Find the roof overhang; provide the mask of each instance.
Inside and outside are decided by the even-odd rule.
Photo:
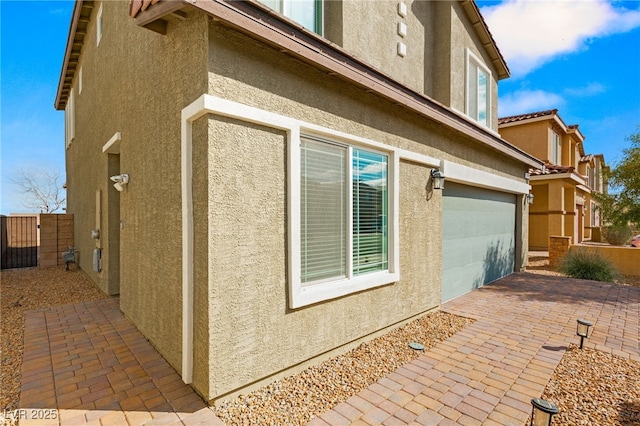
[[[203,11],[222,24],[245,34],[326,72],[330,75],[347,81],[360,87],[368,92],[384,98],[398,105],[409,109],[418,114],[448,127],[453,130],[476,140],[493,149],[535,168],[542,168],[543,162],[499,137],[496,133],[478,124],[434,100],[403,85],[356,58],[338,46],[256,2],[247,2],[216,0],[190,2],[190,6]]]
[[[64,109],[70,92],[84,42],[87,32],[87,27],[94,4],[94,0],[77,0],[74,5],[65,54],[62,66],[54,107],[58,110]]]
[[[574,182],[578,185],[586,185],[585,179],[581,176],[575,173],[558,173],[560,174],[555,174],[535,175],[530,177],[530,181],[533,185],[533,183],[541,183],[542,181],[555,180],[566,180]]]
[[[542,168],[545,163],[504,140],[496,133],[426,96],[410,89],[356,58],[336,45],[255,1],[203,0],[166,0],[162,1],[144,0],[140,7],[136,6],[139,1],[131,2],[131,15],[135,17],[137,24],[155,31],[167,23],[157,25],[157,21],[165,21],[169,15],[176,14],[184,7],[200,10],[222,24],[273,47],[284,53],[310,64],[334,77],[345,80],[369,92],[436,122],[477,141],[490,148],[534,168]],[[74,50],[75,40],[83,41],[84,35],[79,39],[77,32],[84,4],[93,6],[93,1],[78,1],[75,8],[55,108],[63,109],[71,86],[80,50]],[[489,37],[490,36],[474,2],[470,0],[462,0],[464,7],[479,16]],[[483,26],[473,25],[477,32]]]
[[[462,0],[461,3],[466,14],[471,22],[476,33],[479,37],[482,45],[488,53],[492,61],[493,66],[497,71],[498,80],[504,79],[510,77],[510,71],[505,60],[500,51],[475,1],[471,0]]]
[[[525,118],[523,119],[502,124],[499,124],[499,128],[505,128],[518,126],[524,124],[528,124],[537,122],[548,121],[553,125],[556,126],[565,133],[567,133],[568,129],[567,125],[566,125],[556,112],[551,114],[550,114],[529,118]]]

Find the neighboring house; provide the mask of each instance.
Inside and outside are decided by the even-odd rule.
[[[527,171],[543,163],[498,137],[497,81],[508,76],[508,69],[473,1],[303,1],[295,2],[159,1],[143,2],[80,1],[76,2],[55,107],[65,110],[68,210],[75,214],[75,233],[80,265],[105,293],[120,294],[121,310],[204,398],[210,401],[250,389],[338,353],[389,328],[439,307],[440,303],[522,268],[527,254]],[[447,176],[444,191],[432,190],[431,171],[438,169]],[[117,182],[118,192],[109,177],[127,174],[129,181]]]
[[[583,143],[585,138],[576,125],[565,125],[556,109],[502,118],[499,119],[499,129],[502,137],[534,156],[544,161],[545,167],[530,170],[534,202],[529,209],[529,250],[548,250],[549,236],[570,236],[573,244],[589,240],[600,241],[600,217],[598,205],[593,196],[594,193],[606,192],[606,185],[603,173],[606,167],[604,155],[585,155]]]

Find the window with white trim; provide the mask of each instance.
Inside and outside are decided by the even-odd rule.
[[[491,118],[491,73],[484,65],[481,60],[467,49],[466,78],[466,114],[479,123],[490,128]]]
[[[345,295],[354,292],[393,282],[398,280],[394,246],[396,237],[393,224],[394,199],[391,195],[394,181],[390,177],[392,154],[315,137],[303,136],[300,140],[299,165],[292,164],[293,179],[299,179],[299,223],[292,223],[300,240],[293,242],[292,254],[294,263],[291,305],[297,307]]]
[[[75,95],[73,87],[70,91],[65,108],[65,146],[68,148],[73,141],[75,137]]]
[[[320,35],[323,35],[323,0],[259,0],[260,2],[290,18],[304,27]]]
[[[561,165],[561,146],[559,134],[552,130],[551,151],[551,160],[552,164],[557,165]]]

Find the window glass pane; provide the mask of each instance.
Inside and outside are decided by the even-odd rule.
[[[306,28],[321,35],[322,23],[322,0],[258,0],[262,3],[274,10],[278,11]]]
[[[285,9],[285,15],[298,23],[304,27],[317,33],[320,33],[320,7],[321,1],[315,0],[288,0]]]
[[[469,63],[468,89],[467,92],[469,97],[468,102],[468,115],[477,121],[478,111],[478,69],[473,63]]]
[[[387,156],[362,150],[354,149],[352,163],[353,170],[353,275],[359,275],[365,273],[384,270],[388,269],[387,234],[387,214],[387,184],[388,162]]]
[[[332,278],[346,277],[347,210],[347,148],[307,139],[302,139],[301,144],[301,282],[305,283]]]
[[[488,126],[488,98],[489,100],[487,89],[488,91],[488,79],[487,74],[478,68],[477,70],[478,74],[478,89],[477,87],[478,105],[477,120],[482,123]]]
[[[259,0],[259,1],[267,6],[272,9],[281,13],[282,13],[282,0]]]

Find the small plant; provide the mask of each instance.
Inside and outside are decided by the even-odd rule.
[[[599,281],[608,282],[613,282],[618,275],[617,270],[611,262],[597,252],[582,250],[570,250],[561,260],[559,266],[559,271],[570,277],[574,278]]]

